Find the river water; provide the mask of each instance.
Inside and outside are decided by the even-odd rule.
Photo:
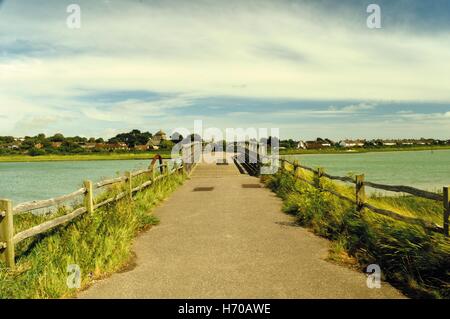
[[[324,167],[326,171],[331,174],[344,176],[350,173],[365,173],[366,180],[388,184],[412,186],[433,191],[450,184],[450,150],[431,151],[393,152],[342,154],[299,155],[283,156],[290,160],[299,159],[303,165],[314,167]],[[110,161],[84,161],[50,162],[10,163],[0,163],[0,198],[12,199],[15,205],[20,202],[49,198],[73,192],[82,186],[82,180],[89,179],[95,182],[122,174],[126,171],[147,168],[150,160],[112,160]]]
[[[7,198],[13,200],[13,206],[20,202],[42,199],[46,199],[70,193],[82,187],[83,180],[89,179],[95,182],[105,179],[115,177],[119,174],[123,175],[125,171],[143,169],[147,168],[152,160],[103,160],[101,161],[78,161],[46,162],[34,162],[0,163],[0,198]]]
[[[342,154],[292,155],[283,157],[289,160],[298,159],[302,165],[313,167],[324,167],[326,172],[335,175],[345,176],[350,173],[365,174],[365,179],[369,181],[393,185],[404,185],[434,191],[450,184],[450,150],[439,150],[437,151],[413,151],[366,153]]]

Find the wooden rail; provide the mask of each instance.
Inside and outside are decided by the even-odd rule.
[[[15,268],[15,255],[14,250],[16,245],[26,239],[43,233],[58,226],[65,224],[86,213],[92,214],[97,209],[126,197],[133,201],[133,194],[142,190],[158,181],[176,173],[189,174],[195,164],[191,157],[189,165],[185,165],[185,156],[181,161],[179,166],[174,161],[174,167],[170,170],[167,163],[163,163],[161,156],[156,155],[150,165],[148,169],[130,172],[126,172],[125,176],[115,178],[101,181],[95,184],[88,180],[84,182],[84,187],[72,193],[54,198],[45,200],[33,201],[19,204],[13,208],[12,201],[4,199],[0,199],[0,261],[4,261],[9,269]],[[82,205],[71,212],[14,234],[14,215],[29,213],[35,210],[44,208],[53,207],[74,199],[80,196],[84,196],[84,200]],[[106,199],[99,203],[95,203],[93,190],[122,183],[125,187],[125,191]],[[150,179],[132,189],[132,179],[143,175],[148,175]],[[156,169],[160,169],[160,175],[156,176]],[[159,162],[158,166],[155,165]]]
[[[378,214],[386,216],[404,222],[416,224],[420,225],[429,230],[441,233],[449,237],[449,219],[450,211],[449,188],[444,186],[443,191],[443,195],[422,190],[408,186],[401,186],[387,185],[370,182],[364,180],[364,175],[357,175],[355,178],[329,175],[324,172],[323,168],[314,169],[303,165],[300,165],[298,161],[290,162],[284,159],[280,159],[282,169],[286,170],[286,164],[291,166],[294,176],[299,179],[316,188],[330,193],[355,205],[358,213],[362,213],[364,208],[368,209]],[[444,213],[443,216],[443,226],[432,223],[419,218],[405,216],[389,210],[376,207],[366,202],[365,189],[366,185],[368,187],[395,192],[407,193],[414,196],[436,201],[443,202]],[[328,189],[323,187],[321,181],[323,177],[333,180],[338,180],[344,182],[355,184],[355,199],[343,195],[334,190]],[[300,175],[298,169],[303,169],[312,172],[314,175],[313,183]]]

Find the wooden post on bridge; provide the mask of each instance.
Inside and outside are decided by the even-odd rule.
[[[443,231],[445,236],[448,237],[449,235],[449,224],[450,208],[450,204],[449,187],[444,187],[443,190],[443,204],[444,208],[443,221]]]
[[[12,206],[12,202],[9,200],[0,199],[0,260],[5,261],[7,267],[11,269],[15,269],[15,250],[13,237],[14,237],[13,213]]]
[[[356,196],[356,209],[358,213],[361,213],[364,207],[364,205],[366,197],[364,183],[364,174],[360,174],[362,175],[356,175],[355,198]]]
[[[93,192],[93,188],[92,181],[88,180],[87,180],[85,181],[84,182],[84,187],[86,188],[86,192],[84,200],[84,202],[87,212],[91,214],[94,213],[94,203],[93,196],[94,198]]]

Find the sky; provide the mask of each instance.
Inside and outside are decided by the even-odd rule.
[[[410,138],[429,137],[450,139],[450,1],[395,0],[344,0],[340,1],[324,0],[185,1],[117,0],[0,0],[0,134],[17,136],[60,133],[70,135],[111,137],[118,133],[135,129],[154,132],[160,129],[170,132],[174,129],[184,127],[191,130],[195,120],[203,120],[203,127],[234,128],[279,128],[281,138],[307,139],[326,137],[337,140],[347,138]],[[81,29],[71,29],[66,26],[67,6],[75,2],[81,7]],[[369,29],[366,24],[367,16],[366,8],[373,2],[381,7],[381,29]]]

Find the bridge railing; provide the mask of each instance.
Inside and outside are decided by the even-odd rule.
[[[270,156],[267,155],[267,145],[263,143],[259,143],[255,141],[251,141],[249,142],[242,142],[237,144],[235,159],[238,165],[242,166],[243,169],[246,170],[249,175],[256,176],[261,176],[261,170],[266,160],[270,159]]]
[[[173,174],[189,174],[195,164],[196,163],[187,165],[183,160],[175,161],[172,169],[167,162],[164,164],[160,155],[156,155],[147,169],[127,172],[123,175],[112,179],[103,180],[94,184],[90,179],[83,182],[83,187],[71,193],[50,199],[33,201],[22,203],[13,207],[12,201],[7,199],[0,199],[0,260],[5,261],[7,267],[13,269],[15,266],[15,246],[26,239],[42,234],[56,227],[64,224],[86,213],[93,214],[96,209],[119,200],[126,197],[132,202],[134,194],[141,191],[160,180],[168,177]],[[14,233],[14,217],[18,215],[30,213],[37,210],[53,207],[59,207],[63,204],[81,197],[83,196],[83,203],[69,213],[57,217],[17,233]],[[122,185],[125,190],[109,198],[104,199],[100,202],[96,202],[94,191],[110,187],[116,185]],[[138,181],[139,185],[133,187],[133,180]]]
[[[291,174],[296,178],[299,179],[313,187],[332,194],[355,205],[358,213],[364,209],[368,209],[373,212],[401,221],[409,223],[418,224],[431,231],[442,233],[446,236],[449,236],[449,224],[450,206],[449,187],[443,187],[443,195],[408,186],[398,185],[388,185],[370,182],[364,180],[364,174],[356,175],[355,178],[350,177],[336,176],[326,174],[323,168],[319,168],[315,169],[304,165],[300,165],[299,161],[290,162],[284,159],[280,159],[282,170]],[[369,187],[392,192],[405,193],[418,197],[443,203],[443,222],[442,226],[424,220],[419,218],[411,217],[399,214],[390,210],[379,208],[367,203],[366,196],[365,187]],[[351,198],[332,189],[324,187],[322,181],[323,178],[354,184],[355,185],[354,198]],[[302,176],[301,169],[312,172],[314,177],[313,182]]]

